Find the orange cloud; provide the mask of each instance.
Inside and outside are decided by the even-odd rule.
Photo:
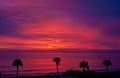
[[[34,48],[38,48],[39,49],[40,47],[44,49],[49,49],[66,48],[77,48],[92,49],[101,47],[100,48],[102,47],[100,46],[96,47],[96,45],[92,43],[84,43],[85,41],[87,42],[91,42],[89,41],[96,39],[94,38],[98,37],[98,32],[94,30],[87,28],[86,28],[82,26],[76,26],[74,27],[69,24],[65,23],[60,20],[51,20],[53,21],[41,22],[43,23],[39,22],[31,24],[23,24],[22,26],[23,28],[21,29],[21,33],[27,36],[29,36],[33,37],[37,35],[38,36],[40,36],[36,39],[35,40],[34,45],[40,45],[38,46],[34,46]],[[41,36],[41,35],[46,35],[42,37]]]
[[[23,34],[30,35],[41,35],[39,34],[48,35],[52,36],[50,35],[60,36],[64,37],[65,36],[72,37],[70,38],[74,37],[79,38],[77,37],[81,38],[92,39],[97,36],[97,34],[98,32],[94,30],[87,28],[86,28],[82,26],[73,27],[72,25],[68,24],[65,23],[59,20],[54,20],[50,21],[42,23],[40,22],[41,23],[37,22],[39,23],[28,24],[24,24],[22,25],[23,27],[21,30]]]
[[[0,40],[1,45],[0,43],[0,48],[4,48],[19,49],[51,49],[59,47],[63,47],[61,46],[63,45],[59,44],[59,40],[53,40],[55,41],[48,39],[36,39],[32,40],[34,39],[29,39],[15,38],[5,37],[1,37],[1,42]]]
[[[20,25],[22,26],[19,33],[27,37],[29,36],[29,38],[25,38],[17,37],[19,38],[7,37],[0,37],[1,41],[0,42],[0,48],[4,48],[21,49],[34,49],[41,50],[39,49],[49,50],[54,49],[67,48],[71,48],[88,49],[108,49],[112,48],[106,45],[102,45],[98,42],[103,40],[99,40],[98,38],[102,38],[99,33],[99,32],[92,29],[83,27],[83,25],[81,26],[76,26],[74,27],[69,24],[63,22],[59,20],[51,20],[53,21],[33,23],[30,24],[28,23]],[[94,41],[97,41],[97,43],[94,43]],[[96,40],[98,39],[98,41]]]

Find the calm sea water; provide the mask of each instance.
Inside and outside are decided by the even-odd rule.
[[[89,62],[90,70],[100,70],[105,69],[105,66],[103,66],[103,60],[107,59],[111,60],[112,64],[112,67],[111,65],[110,70],[116,69],[120,68],[120,64],[119,60],[120,58],[120,54],[118,53],[59,53],[61,52],[57,53],[45,53],[27,52],[11,53],[13,52],[1,52],[0,55],[0,71],[2,74],[3,75],[14,75],[16,74],[15,70],[16,72],[16,67],[13,67],[12,64],[13,60],[17,58],[20,58],[22,61],[24,65],[25,66],[20,67],[20,75],[36,75],[45,74],[51,72],[56,72],[56,67],[54,62],[52,61],[55,56],[56,58],[56,56],[61,58],[61,65],[59,67],[59,71],[62,72],[70,69],[81,70],[83,70],[79,68],[79,64],[81,60],[82,61],[85,60]]]

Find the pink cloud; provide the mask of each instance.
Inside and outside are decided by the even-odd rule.
[[[34,0],[36,1],[30,0],[19,0],[21,1],[11,0],[13,1],[8,0],[6,1],[2,0],[0,3],[1,5],[0,9],[5,8],[3,9],[7,10],[7,14],[5,16],[8,18],[4,20],[10,20],[10,23],[12,27],[12,28],[16,27],[15,29],[16,31],[12,33],[13,34],[7,33],[9,36],[9,37],[5,35],[5,38],[4,36],[2,37],[1,35],[2,40],[0,43],[9,47],[11,46],[15,47],[20,48],[18,47],[25,48],[30,48],[41,49],[46,47],[50,49],[51,48],[76,48],[97,49],[104,48],[102,49],[120,48],[119,45],[119,37],[114,37],[110,35],[105,35],[106,30],[110,30],[107,28],[111,28],[112,29],[114,25],[118,25],[119,24],[118,20],[110,19],[104,16],[104,17],[98,14],[98,15],[93,12],[92,13],[87,10],[87,8],[90,9],[92,8],[91,4],[87,5],[86,1],[82,1],[78,2],[80,3],[79,5],[75,2],[73,1],[57,0]],[[11,20],[16,23],[15,25],[11,23]],[[15,45],[13,46],[13,44],[17,44]],[[97,8],[92,9],[93,10]],[[113,44],[114,46],[111,45]]]

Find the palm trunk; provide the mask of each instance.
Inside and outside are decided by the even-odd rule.
[[[59,74],[58,65],[56,62],[57,72],[57,76]]]
[[[59,73],[58,68],[58,64],[57,67],[57,76]]]
[[[3,78],[1,76],[2,74],[0,72],[0,78]]]
[[[56,78],[58,78],[59,72],[58,67],[58,63],[56,63],[57,71]]]
[[[106,72],[108,72],[108,67],[109,69],[108,65],[106,68]]]
[[[17,78],[18,78],[18,72],[19,66],[17,66],[16,77]]]
[[[83,72],[85,72],[85,68],[83,66]]]
[[[89,72],[89,66],[87,66],[87,72]]]

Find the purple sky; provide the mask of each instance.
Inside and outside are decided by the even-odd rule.
[[[44,49],[42,50],[61,49],[89,49],[93,49],[112,50],[110,49],[120,50],[120,0],[1,0],[0,3],[0,40],[0,49],[16,49],[21,50],[19,49],[26,50],[39,50]]]

